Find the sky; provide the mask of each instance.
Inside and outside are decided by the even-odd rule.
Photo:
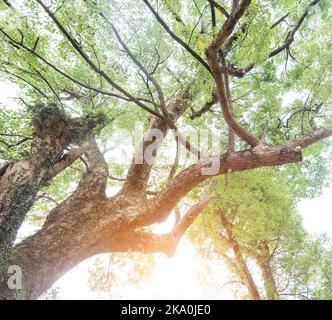
[[[227,299],[235,298],[232,294],[231,287],[226,286],[219,290],[211,287],[211,290],[202,290],[198,283],[198,275],[200,270],[207,269],[212,273],[216,275],[216,282],[222,284],[227,282],[227,272],[226,268],[221,261],[212,261],[209,266],[203,266],[202,261],[196,254],[194,248],[187,239],[183,239],[180,243],[174,256],[170,258],[158,253],[157,261],[150,278],[141,285],[137,286],[125,285],[119,289],[114,298],[135,299]],[[332,211],[331,207],[332,191],[332,186],[324,189],[322,195],[315,199],[306,199],[301,201],[298,205],[298,209],[303,219],[303,223],[306,230],[311,233],[326,233],[332,238]],[[89,269],[94,264],[95,258],[91,258],[81,263],[66,274],[53,285],[53,288],[59,288],[58,298],[65,299],[100,299],[104,297],[99,294],[91,292],[88,285]],[[17,104],[15,99],[19,94],[18,88],[11,84],[2,81],[0,84],[0,102],[9,109],[17,110]],[[153,230],[156,232],[167,232],[167,230],[173,223],[172,218]],[[34,231],[35,227],[25,225],[20,231],[20,238],[25,235],[30,234]],[[104,262],[110,258],[107,254],[100,257]]]
[[[214,288],[207,292],[199,286],[197,274],[200,270],[208,268],[215,275],[216,279],[221,285],[227,282],[227,268],[223,265],[222,261],[211,261],[208,266],[203,266],[202,261],[195,252],[194,248],[187,239],[183,239],[180,243],[175,254],[171,259],[159,253],[158,258],[150,279],[139,286],[128,286],[121,288],[117,287],[118,293],[110,298],[138,299],[234,299],[232,287],[225,286],[221,291]],[[298,209],[303,219],[304,228],[311,233],[325,233],[332,237],[332,210],[331,206],[332,192],[332,186],[325,189],[320,197],[313,199],[306,199],[301,201],[298,205]],[[94,259],[89,259],[74,268],[54,284],[53,288],[60,288],[61,291],[59,295],[62,299],[100,299],[104,297],[90,291],[88,285],[88,270],[94,264]],[[174,221],[167,221],[156,229],[160,232],[166,232],[167,228]],[[102,259],[108,260],[108,255],[103,255]]]

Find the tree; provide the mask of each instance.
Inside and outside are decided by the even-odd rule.
[[[236,277],[228,283],[241,283],[247,288],[250,298],[257,300],[264,298],[270,300],[293,297],[298,298],[304,297],[313,299],[319,297],[329,297],[328,289],[330,284],[330,270],[327,266],[331,252],[331,246],[328,239],[323,236],[314,238],[306,233],[302,225],[300,216],[296,211],[296,203],[288,182],[287,176],[274,169],[258,169],[251,171],[227,175],[227,178],[219,178],[214,190],[215,194],[214,199],[195,222],[190,231],[191,238],[197,246],[200,253],[205,256],[210,250],[212,255],[224,260],[230,270]],[[261,281],[257,278],[254,274],[261,273]],[[260,287],[260,282],[264,283],[264,289]],[[302,188],[306,188],[306,184],[302,184]]]
[[[49,7],[42,0],[22,1],[16,4],[6,0],[1,2],[2,15],[0,27],[2,52],[0,64],[3,76],[21,86],[25,97],[20,99],[31,121],[32,135],[25,141],[12,141],[6,136],[20,137],[20,128],[0,133],[4,154],[15,155],[12,164],[6,163],[1,170],[0,182],[1,216],[1,298],[36,298],[54,283],[62,274],[81,261],[98,253],[136,251],[145,253],[159,251],[172,255],[180,238],[195,218],[211,201],[203,194],[183,216],[169,234],[155,235],[145,228],[167,218],[178,203],[199,185],[213,176],[256,168],[302,162],[302,150],[331,135],[329,107],[331,97],[330,82],[330,33],[329,2],[317,0],[298,4],[286,0],[277,5],[273,2],[245,0],[219,3],[215,1],[164,1],[158,5],[149,1],[54,1]],[[77,183],[77,189],[49,212],[40,230],[14,246],[15,234],[32,206],[59,172],[71,165],[77,159],[83,160],[85,168]],[[132,128],[136,120],[142,120],[146,130],[129,166],[108,164],[100,150],[100,144],[119,128]],[[162,169],[162,174],[156,174],[156,160],[167,158],[159,149],[169,130],[176,133],[176,142],[190,153],[189,164],[185,165],[183,157],[175,157],[174,164]],[[198,147],[178,130],[181,125],[190,134],[196,129],[209,127],[214,136],[220,138],[219,150],[202,142]],[[19,265],[23,271],[23,290],[7,290],[8,265]],[[113,197],[106,196],[108,180],[114,178],[121,184]],[[318,160],[326,146],[320,142],[308,153]],[[11,150],[25,142],[28,155],[20,155]],[[286,93],[296,95],[292,103],[281,103]],[[116,170],[127,173],[125,179],[108,174]],[[283,52],[286,56],[285,72],[280,71],[285,62]],[[5,116],[11,118],[11,111],[6,111]],[[312,20],[316,15],[319,22]]]
[[[330,239],[324,235],[308,236],[292,250],[280,252],[275,267],[275,276],[276,280],[280,285],[281,290],[280,297],[309,300],[315,299],[320,300],[330,300],[332,295],[331,288],[331,244]]]
[[[201,243],[200,248],[204,251],[211,250],[224,261],[236,277],[237,281],[243,284],[247,289],[251,299],[259,300],[263,297],[270,299],[278,299],[278,293],[272,269],[272,260],[276,251],[280,246],[286,251],[288,246],[302,235],[303,231],[299,223],[299,217],[295,215],[293,199],[287,189],[285,179],[277,177],[278,171],[267,169],[258,169],[248,172],[228,174],[226,178],[219,178],[215,189],[215,198],[195,224],[196,228],[191,231],[194,242]],[[262,292],[252,274],[252,270],[248,265],[254,261],[257,269],[261,270],[266,292]],[[203,245],[209,237],[212,243],[212,249]],[[195,234],[201,234],[197,239]]]

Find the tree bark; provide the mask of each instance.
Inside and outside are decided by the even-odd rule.
[[[137,157],[131,164],[123,188],[115,197],[107,198],[105,192],[108,169],[93,137],[88,138],[88,147],[73,150],[70,154],[62,155],[65,148],[73,143],[82,142],[86,134],[96,125],[96,121],[81,118],[67,119],[54,108],[43,108],[35,120],[31,152],[28,158],[3,169],[0,175],[0,297],[10,299],[24,298],[32,299],[37,297],[54,283],[61,275],[81,261],[93,255],[100,253],[132,250],[146,252],[162,251],[170,255],[174,252],[177,242],[195,217],[206,206],[206,201],[202,200],[188,212],[169,235],[157,235],[142,232],[139,228],[164,221],[181,198],[185,197],[191,190],[210,177],[235,171],[300,162],[302,158],[302,148],[328,136],[332,135],[332,129],[322,129],[315,131],[309,136],[288,142],[282,145],[264,146],[258,138],[240,124],[234,117],[231,106],[231,98],[226,86],[228,69],[222,69],[219,64],[219,51],[235,29],[238,22],[250,5],[251,0],[233,1],[232,11],[218,34],[206,50],[206,54],[210,67],[182,41],[174,35],[148,2],[144,1],[167,32],[207,68],[212,73],[216,83],[216,90],[224,118],[230,130],[248,144],[252,148],[236,152],[231,146],[227,153],[213,157],[201,159],[181,172],[170,180],[162,191],[152,198],[147,198],[147,187],[151,171],[159,146],[155,149],[149,162],[144,159],[142,163],[137,163]],[[185,111],[190,100],[189,90],[183,90],[171,104],[167,105],[165,114],[160,114],[124,89],[94,63],[67,29],[41,0],[37,1],[78,54],[98,77],[102,78],[119,93],[102,91],[89,86],[64,72],[23,43],[16,40],[2,29],[0,31],[10,43],[42,62],[58,74],[79,86],[91,91],[132,102],[152,114],[150,126],[136,154],[143,154],[155,143],[155,135],[153,130],[158,129],[161,133],[160,144],[169,127],[176,129],[174,123]],[[37,193],[49,180],[75,160],[84,151],[88,159],[88,168],[75,192],[66,200],[50,212],[41,230],[12,248],[17,231],[35,199]],[[8,263],[21,266],[23,273],[23,290],[9,291],[6,285],[6,270]],[[239,248],[234,246],[238,259],[244,270],[244,278],[251,289],[253,298],[260,298]],[[211,175],[203,172],[217,162],[221,165]],[[130,56],[138,66],[143,69],[134,56]],[[178,141],[187,145],[180,137]],[[161,108],[165,103],[161,98]]]
[[[107,166],[95,143],[90,141],[90,149],[86,152],[89,160],[89,168],[83,177],[76,191],[65,201],[51,211],[41,230],[14,247],[9,263],[22,266],[24,289],[18,292],[8,292],[4,280],[0,289],[2,298],[35,298],[52,285],[52,283],[68,270],[83,260],[98,253],[127,250],[148,251],[162,251],[166,253],[172,252],[171,247],[166,242],[171,243],[171,237],[162,237],[149,235],[137,237],[136,229],[163,221],[169,214],[179,200],[201,182],[210,177],[202,174],[201,169],[210,164],[214,159],[206,159],[190,166],[179,174],[169,183],[165,189],[152,199],[147,199],[146,195],[128,191],[124,193],[122,189],[116,196],[109,198],[105,197],[105,190],[107,175]],[[277,165],[285,163],[301,161],[301,145],[306,146],[328,135],[329,130],[320,130],[307,137],[279,146],[251,149],[221,156],[222,163],[220,169],[216,174],[249,169],[267,165]],[[252,283],[247,276],[248,283]],[[256,292],[253,297],[258,298]]]
[[[252,300],[259,300],[261,299],[259,291],[250,271],[248,267],[239,244],[234,237],[232,230],[232,226],[227,220],[224,214],[222,214],[221,219],[222,223],[227,235],[227,240],[230,246],[233,251],[235,257],[235,261],[236,269],[238,275],[241,280],[246,286],[248,290],[250,296]]]
[[[39,190],[53,177],[77,158],[81,153],[76,151],[72,154],[68,154],[64,155],[65,148],[71,144],[81,141],[85,134],[92,129],[96,125],[96,121],[82,118],[67,119],[55,106],[41,107],[33,122],[34,129],[31,146],[31,150],[28,158],[6,166],[0,177],[0,283],[7,268],[7,263],[18,230],[31,207]]]
[[[268,261],[260,261],[259,263],[260,269],[261,269],[264,282],[264,285],[266,293],[266,298],[269,300],[277,300],[279,299],[279,295],[277,289],[276,283],[273,274],[270,262]]]
[[[280,298],[278,292],[277,287],[272,268],[271,263],[271,257],[269,248],[267,243],[265,242],[260,245],[260,249],[258,254],[256,254],[256,259],[257,263],[261,270],[264,283],[264,285],[266,293],[266,298],[269,300],[277,300]]]
[[[207,200],[204,200],[192,208],[183,218],[170,234],[160,236],[136,231],[138,225],[136,217],[142,215],[145,211],[149,211],[150,202],[145,197],[130,189],[111,198],[107,198],[105,194],[106,183],[108,176],[108,167],[93,138],[89,137],[86,154],[88,161],[88,168],[75,192],[65,201],[50,212],[41,230],[15,246],[10,259],[10,264],[21,266],[23,274],[23,289],[14,291],[6,288],[5,281],[0,289],[1,297],[5,299],[35,299],[55,282],[63,274],[81,261],[98,253],[124,251],[132,251],[149,252],[162,251],[169,255],[173,254],[177,243],[194,218],[207,205]],[[138,170],[140,175],[142,170]]]

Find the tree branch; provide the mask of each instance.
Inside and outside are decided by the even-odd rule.
[[[217,1],[212,0],[208,0],[209,3],[218,10],[227,18],[231,17],[230,16],[226,9],[216,2]]]
[[[195,219],[204,209],[208,204],[211,198],[204,198],[188,210],[182,219],[178,222],[170,233],[164,234],[157,234],[139,231],[135,231],[131,233],[125,233],[123,241],[117,241],[117,244],[112,241],[106,243],[101,252],[142,252],[147,253],[162,252],[169,256],[173,256],[179,242],[186,231],[191,225]]]
[[[50,179],[54,177],[64,170],[72,164],[82,155],[86,152],[86,147],[76,147],[78,148],[73,148],[70,152],[64,155],[60,161],[55,164],[49,174]]]
[[[270,146],[258,146],[251,149],[235,152],[229,155],[227,152],[219,157],[213,157],[202,160],[190,166],[181,172],[172,179],[164,190],[159,193],[156,197],[150,200],[152,209],[141,216],[141,225],[147,225],[160,221],[168,216],[170,210],[172,210],[176,203],[195,187],[205,180],[214,176],[224,174],[231,171],[234,172],[257,168],[261,167],[272,166],[301,162],[302,160],[302,149],[322,139],[332,136],[332,128],[320,129],[308,135],[301,138],[289,141],[282,145]],[[216,166],[211,172],[208,168],[212,168]],[[208,169],[207,173],[204,171]]]
[[[132,101],[130,98],[126,97],[110,92],[90,86],[74,78],[60,69],[56,66],[48,61],[36,52],[31,49],[23,44],[17,41],[7,33],[1,28],[0,27],[0,32],[7,38],[8,38],[10,44],[17,46],[25,50],[29,53],[34,56],[45,64],[52,69],[64,77],[76,84],[84,88],[101,94],[120,99],[126,101]],[[135,99],[142,101],[149,102],[151,102],[149,100],[142,98],[136,97]],[[163,116],[157,113],[153,115],[155,115],[161,117]]]
[[[163,92],[159,84],[156,80],[151,73],[149,73],[139,60],[132,53],[126,45],[122,39],[119,33],[113,24],[108,21],[102,12],[101,15],[111,26],[116,36],[116,37],[120,44],[127,54],[131,59],[151,82],[154,86],[157,92],[159,99],[160,107],[164,116],[168,118],[168,116],[166,108],[165,100]]]
[[[238,135],[243,140],[253,147],[259,144],[259,139],[239,124],[233,115],[231,103],[229,95],[230,95],[227,85],[228,82],[227,73],[223,71],[219,63],[219,59],[218,54],[223,55],[223,54],[219,52],[220,47],[224,44],[233,31],[237,23],[250,4],[252,0],[244,0],[237,6],[234,5],[230,18],[226,21],[217,35],[205,52],[216,83],[218,97],[225,120],[234,133]]]
[[[290,32],[288,32],[286,39],[283,44],[278,47],[275,49],[268,55],[268,59],[269,59],[277,55],[285,50],[288,50],[291,44],[294,42],[296,33],[299,29],[305,20],[305,19],[308,15],[311,7],[312,7],[318,4],[320,0],[313,0],[307,7],[296,24]],[[228,73],[237,77],[242,77],[254,68],[255,64],[253,62],[244,68],[237,68],[233,66],[227,67],[230,72]],[[284,16],[271,26],[271,30],[283,21],[290,15],[288,14]]]
[[[321,1],[319,0],[313,0],[308,6],[302,15],[297,23],[294,27],[288,34],[284,43],[280,46],[274,50],[269,54],[269,58],[276,56],[278,54],[289,47],[294,41],[295,37],[294,39],[295,34],[301,26],[308,15],[311,7],[316,5]]]
[[[130,191],[136,193],[145,193],[149,177],[156,155],[161,143],[162,142],[169,127],[169,122],[165,119],[160,119],[155,117],[151,117],[150,126],[148,130],[145,134],[136,151],[131,165],[128,171],[127,177],[123,187],[123,191]],[[192,97],[187,90],[184,90],[174,101],[167,106],[167,112],[172,122],[175,121],[184,113],[188,106],[188,101],[192,99]],[[154,153],[147,155],[146,150],[153,145],[155,144],[153,152]],[[182,143],[186,144],[186,140]],[[147,159],[148,156],[151,158]],[[158,137],[155,135],[158,134]]]
[[[190,54],[199,62],[211,73],[210,67],[209,66],[205,60],[199,55],[181,39],[171,31],[171,30],[161,17],[155,10],[147,0],[143,0],[143,1],[147,6],[151,12],[155,17],[160,24],[164,29],[171,37],[174,40],[178,43]]]
[[[109,75],[100,69],[94,63],[89,57],[82,49],[78,43],[69,33],[44,3],[40,0],[35,0],[45,11],[58,28],[63,34],[71,44],[76,51],[91,68],[92,70],[103,78],[113,87],[122,94],[128,98],[141,108],[158,117],[162,117],[161,115],[143,103],[124,89],[114,81],[110,77]]]

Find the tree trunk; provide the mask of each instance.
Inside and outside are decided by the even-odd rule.
[[[266,293],[266,298],[269,300],[277,300],[279,299],[279,295],[277,289],[276,284],[271,267],[270,262],[268,261],[260,261],[259,265],[261,269],[264,282],[264,285]]]
[[[69,164],[76,159],[79,153],[74,152],[74,157],[68,153],[64,156],[64,150],[69,144],[74,143],[84,138],[85,133],[95,126],[95,121],[89,122],[82,118],[68,119],[55,107],[44,107],[38,113],[33,121],[34,129],[29,157],[16,163],[8,164],[2,171],[0,178],[0,282],[3,282],[7,271],[8,261],[17,232],[21,225],[27,213],[33,204],[38,191],[53,177]]]
[[[261,299],[257,286],[245,261],[238,245],[236,243],[233,247],[234,252],[236,257],[237,264],[239,268],[241,273],[241,277],[246,284],[247,287],[252,300],[259,300]]]
[[[23,273],[23,290],[9,290],[4,282],[0,288],[1,299],[35,299],[47,289],[67,271],[80,262],[87,258],[100,253],[130,251],[149,252],[162,251],[169,255],[173,253],[176,245],[182,235],[195,217],[207,204],[206,200],[196,206],[192,207],[170,234],[164,235],[147,234],[135,231],[138,225],[143,222],[135,218],[150,210],[152,202],[142,195],[138,197],[136,192],[122,192],[108,199],[105,194],[106,183],[108,176],[108,167],[93,138],[89,137],[86,152],[88,163],[88,168],[75,192],[65,201],[50,212],[41,230],[15,246],[10,259],[10,264],[20,266]]]
[[[227,220],[223,213],[221,217],[222,222],[227,234],[227,238],[228,242],[232,249],[234,253],[235,259],[235,263],[237,267],[239,277],[248,289],[249,294],[252,300],[260,300],[261,298],[256,284],[253,278],[245,260],[241,251],[241,249],[238,243],[234,237],[232,232],[232,228],[231,224]]]
[[[179,223],[170,234],[158,235],[142,232],[139,228],[161,222],[166,219],[178,201],[200,183],[212,176],[232,171],[238,171],[265,166],[271,166],[302,161],[301,148],[310,144],[331,134],[330,130],[320,130],[307,137],[289,142],[284,145],[268,147],[260,146],[247,150],[223,154],[218,157],[202,159],[181,172],[172,179],[161,192],[151,198],[147,198],[146,188],[157,149],[150,163],[137,164],[134,160],[129,169],[127,179],[122,190],[112,198],[107,198],[105,192],[108,175],[108,167],[93,138],[88,138],[86,153],[88,167],[76,191],[65,201],[50,212],[41,230],[10,249],[17,230],[33,202],[38,190],[50,179],[78,156],[76,152],[72,155],[62,156],[62,152],[69,143],[85,136],[91,127],[91,122],[80,119],[64,120],[58,121],[58,125],[48,125],[50,110],[45,110],[46,114],[43,121],[35,121],[35,130],[30,157],[19,165],[6,168],[1,178],[1,222],[3,247],[3,266],[7,266],[8,256],[10,263],[21,267],[23,274],[23,290],[8,290],[6,282],[7,275],[3,274],[0,286],[0,297],[10,299],[24,298],[29,299],[36,298],[54,283],[61,275],[84,259],[99,253],[125,251],[155,252],[160,251],[170,255],[174,252],[176,244],[193,219],[204,207],[200,202]],[[235,247],[245,278],[253,299],[260,299],[258,291],[243,258],[240,251]],[[175,120],[185,111],[188,98],[184,95],[168,106],[171,118]],[[158,129],[165,133],[165,123],[160,119],[152,118],[147,137],[153,137],[151,130]],[[204,169],[208,168],[216,161],[220,162],[220,167],[211,175],[204,174]],[[141,143],[142,152],[153,143]],[[24,188],[30,188],[24,195],[17,187]]]
[[[269,248],[267,242],[266,244],[265,242],[261,244],[260,249],[261,249],[259,254],[257,255],[256,259],[259,266],[261,270],[264,283],[265,290],[266,292],[266,298],[269,300],[277,300],[280,298],[278,292],[275,279],[273,273],[273,271],[271,265],[271,257]]]

